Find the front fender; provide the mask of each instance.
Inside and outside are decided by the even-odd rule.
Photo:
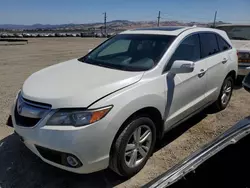
[[[113,140],[116,134],[124,122],[133,114],[139,110],[148,107],[154,107],[160,112],[162,117],[163,117],[165,109],[166,101],[166,93],[164,89],[164,79],[159,78],[154,81],[140,83],[140,82],[123,89],[112,94],[99,101],[91,106],[90,109],[98,108],[109,105],[113,105],[112,109],[105,118],[106,122],[110,122],[106,125],[110,137],[111,135]]]

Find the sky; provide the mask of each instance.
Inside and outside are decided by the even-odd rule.
[[[76,24],[98,22],[103,22],[103,13],[107,11],[107,21],[116,20],[147,21],[157,20],[158,11],[162,12],[161,16],[163,21],[171,20],[209,22],[213,21],[215,11],[218,11],[217,18],[222,21],[236,23],[250,23],[250,0],[65,0],[0,0],[0,24],[22,24],[29,25],[38,23],[45,24],[63,24],[74,23]]]

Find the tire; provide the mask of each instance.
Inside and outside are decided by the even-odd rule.
[[[155,125],[151,119],[145,115],[137,117],[126,123],[125,127],[119,135],[113,144],[110,155],[110,163],[109,167],[115,172],[121,176],[130,177],[134,175],[140,171],[144,166],[151,155],[152,155],[156,140],[156,129]],[[139,128],[141,133],[139,137],[141,141],[144,139],[141,139],[144,134],[147,135],[146,132],[150,130],[148,137],[144,136],[143,138],[147,138],[142,144],[136,144],[134,135],[138,133]],[[138,160],[132,160],[132,155],[135,156],[135,152]],[[143,153],[141,149],[147,153]],[[142,158],[140,161],[140,156]],[[135,163],[134,165],[134,161],[136,161]],[[143,155],[141,155],[144,154],[144,158]],[[150,140],[151,137],[151,142]]]
[[[224,81],[222,85],[221,90],[219,96],[217,100],[212,106],[213,110],[217,111],[221,111],[225,109],[228,105],[230,101],[232,94],[234,85],[234,81],[232,77],[230,76],[228,76]],[[225,87],[226,89],[228,83],[229,83],[231,88],[230,92],[228,92],[227,91],[227,96],[226,101],[223,101],[223,97],[225,99],[223,96],[225,93]],[[227,90],[229,91],[229,89]]]

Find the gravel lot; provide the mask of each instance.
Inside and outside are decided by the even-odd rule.
[[[109,170],[105,170],[100,172],[88,175],[78,175],[57,169],[44,163],[24,146],[13,133],[13,129],[6,127],[5,124],[13,99],[27,77],[34,72],[47,66],[84,55],[87,51],[100,43],[103,39],[73,38],[50,38],[48,39],[30,39],[28,45],[4,45],[0,43],[0,107],[1,111],[0,118],[0,187],[4,188],[11,187],[15,188],[50,187],[70,188],[95,187],[138,187],[145,184],[162,173],[217,136],[243,118],[248,116],[250,111],[250,106],[247,105],[250,100],[249,94],[238,86],[234,92],[231,102],[228,108],[222,112],[215,114],[211,113],[207,110],[197,115],[181,125],[176,129],[166,134],[163,141],[158,145],[154,154],[150,159],[144,169],[134,177],[128,180],[122,179]]]

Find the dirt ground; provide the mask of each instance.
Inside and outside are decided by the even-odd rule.
[[[0,107],[1,111],[0,116],[0,187],[3,188],[23,188],[44,187],[48,188],[57,187],[64,188],[68,187],[72,188],[93,187],[138,187],[143,185],[164,172],[196,150],[204,145],[243,118],[248,116],[250,111],[250,95],[243,89],[238,86],[236,88],[229,106],[226,110],[216,114],[212,114],[207,111],[201,113],[181,125],[176,129],[166,134],[163,141],[158,145],[154,154],[150,159],[144,169],[134,177],[128,180],[119,177],[109,170],[105,170],[100,172],[87,175],[78,175],[55,168],[44,163],[24,146],[13,133],[13,129],[9,128],[5,125],[10,109],[12,103],[17,92],[21,87],[25,79],[32,73],[50,65],[74,58],[84,55],[87,51],[100,43],[104,39],[66,38],[30,39],[29,44],[23,45],[4,45],[0,43]]]

